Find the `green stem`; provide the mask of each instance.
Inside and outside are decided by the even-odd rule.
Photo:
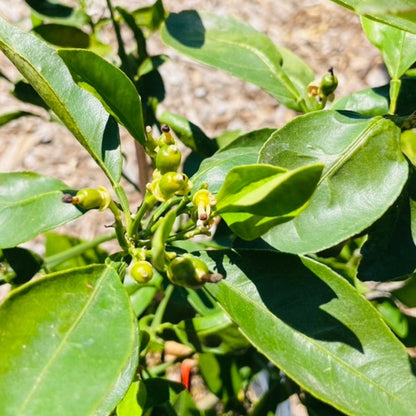
[[[54,267],[74,257],[78,256],[82,254],[87,250],[96,247],[104,242],[114,240],[116,237],[116,233],[111,233],[111,234],[98,237],[96,239],[82,243],[72,248],[60,253],[50,256],[46,257],[44,260],[44,266],[49,269]]]
[[[143,201],[138,211],[132,221],[130,225],[127,229],[127,233],[128,237],[135,236],[140,228],[142,219],[146,212],[152,208],[156,203],[157,201],[152,194],[147,191],[144,196]]]
[[[114,191],[118,198],[119,202],[124,214],[126,223],[126,227],[127,229],[130,227],[131,221],[130,207],[129,204],[124,188],[119,185],[115,185],[114,187]]]
[[[121,212],[117,205],[116,205],[114,201],[111,201],[109,208],[113,214],[115,219],[115,223],[114,225],[116,233],[117,239],[121,248],[125,251],[128,251],[129,247],[129,244],[127,240],[125,235],[126,229],[122,221]],[[130,215],[126,217],[126,221],[127,223],[127,218],[130,220]]]
[[[132,79],[132,75],[130,70],[129,72],[129,65],[127,55],[124,47],[124,43],[121,34],[120,28],[114,14],[114,9],[112,5],[111,0],[106,0],[108,9],[109,9],[110,14],[112,22],[118,45],[118,54],[122,63],[122,67],[126,70],[128,76]]]
[[[168,285],[165,291],[165,295],[158,307],[154,316],[154,318],[150,327],[153,331],[157,329],[160,325],[162,323],[163,317],[164,314],[167,307],[167,305],[172,295],[175,286],[171,284],[169,285]]]
[[[399,79],[392,79],[390,82],[390,92],[389,90],[390,100],[389,113],[390,115],[394,115],[396,111],[397,103],[397,101],[399,94],[401,86],[401,80]]]

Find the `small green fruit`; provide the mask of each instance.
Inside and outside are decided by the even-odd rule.
[[[330,96],[336,89],[338,85],[338,80],[336,76],[334,75],[333,68],[328,69],[328,73],[324,75],[321,81],[320,90],[322,95],[326,97]]]
[[[153,275],[153,268],[151,264],[147,261],[142,260],[140,261],[136,261],[133,265],[130,270],[130,275],[134,278],[136,282],[142,284],[146,283],[152,279]]]
[[[167,275],[170,281],[174,284],[195,289],[200,287],[207,282],[215,283],[222,279],[222,275],[210,273],[209,269],[205,262],[200,259],[189,254],[184,254],[184,255],[174,258],[170,263],[167,270]]]
[[[169,172],[176,172],[180,165],[181,161],[181,153],[179,149],[176,145],[162,145],[159,149],[156,155],[156,161],[155,159],[156,168],[163,174]]]

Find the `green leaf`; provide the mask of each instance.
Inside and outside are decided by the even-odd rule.
[[[4,258],[13,270],[15,274],[11,279],[13,285],[19,285],[24,283],[30,280],[40,269],[44,261],[35,253],[27,249],[20,247],[13,247],[11,248],[6,248],[2,249],[2,253]]]
[[[21,101],[29,103],[43,108],[49,111],[49,107],[43,100],[30,84],[23,80],[17,81],[14,86],[14,89],[12,93],[14,97]]]
[[[153,377],[144,381],[147,394],[146,400],[145,409],[151,409],[158,406],[166,403],[173,402],[177,397],[185,388],[182,384],[165,379]]]
[[[370,89],[365,89],[344,97],[335,102],[331,108],[334,110],[346,110],[353,111],[365,116],[382,116],[388,114],[390,103],[389,93],[390,91],[390,85],[388,84],[383,86]],[[416,78],[405,78],[401,80],[401,87],[397,99],[396,114],[403,116],[411,114],[416,108],[416,97],[415,93],[416,87]]]
[[[48,270],[53,271],[65,270],[65,269],[84,266],[91,264],[103,263],[108,256],[107,252],[98,246],[96,246],[85,249],[79,253],[74,254],[73,256],[55,265],[50,266],[50,258],[57,258],[57,256],[77,247],[82,248],[82,244],[87,242],[72,236],[59,234],[54,232],[46,232],[45,253],[45,261],[48,266]]]
[[[192,178],[194,189],[199,189],[202,183],[207,182],[212,193],[217,193],[222,185],[228,172],[234,167],[241,165],[252,164],[257,161],[257,155],[260,149],[265,142],[275,130],[266,128],[265,129],[257,130],[241,136],[237,139],[217,152],[211,157],[206,159],[202,162],[198,171]]]
[[[33,28],[33,32],[37,34],[41,37],[46,41],[54,45],[62,47],[83,48],[88,48],[90,45],[90,39],[89,35],[77,27],[66,25],[54,23],[39,25]]]
[[[291,171],[276,166],[257,164],[238,166],[232,169],[227,175],[223,184],[216,197],[217,201],[216,207],[219,214],[227,212],[246,212],[256,215],[272,217],[286,215],[298,210],[305,205],[315,189],[323,169],[323,164],[307,166]]]
[[[169,60],[169,56],[161,54],[163,55],[158,55],[149,57],[143,60],[143,62],[141,63],[137,72],[137,75],[140,77],[146,74],[155,70],[156,70],[167,61]]]
[[[373,45],[380,49],[385,63],[391,78],[396,79],[400,78],[411,66],[416,60],[416,34],[412,34],[407,32],[379,22],[362,17],[361,22],[366,35]]]
[[[0,115],[0,126],[2,126],[10,122],[11,121],[27,116],[35,116],[35,114],[25,111],[18,110]]]
[[[416,392],[416,378],[408,355],[404,347],[390,331],[370,303],[363,298],[346,280],[327,267],[314,260],[305,257],[301,259],[275,252],[257,250],[253,251],[241,251],[209,252],[205,258],[212,270],[216,264],[226,277],[218,284],[206,285],[206,289],[215,297],[221,306],[255,347],[303,388],[342,411],[350,415],[371,416],[382,414],[412,415],[414,411],[413,403]]]
[[[147,394],[146,390],[145,385],[142,381],[134,381],[130,386],[128,391],[121,402],[117,405],[117,416],[130,416],[133,414],[136,416],[142,416]]]
[[[84,12],[82,10],[78,10],[57,2],[56,1],[40,0],[24,0],[28,5],[41,16],[46,18],[51,21],[57,22],[61,22],[74,25],[79,26],[90,23],[90,19],[88,15]]]
[[[0,413],[5,416],[24,415],[107,415],[123,397],[129,386],[136,369],[138,352],[137,324],[127,297],[119,278],[114,269],[104,266],[92,266],[49,275],[12,292],[0,307],[0,320],[2,324],[0,334]]]
[[[173,226],[175,221],[177,217],[177,208],[176,208],[169,211],[163,218],[158,221],[158,226],[152,238],[152,246],[151,250],[152,256],[152,263],[156,270],[161,271],[165,271],[167,265],[166,260],[166,242],[172,231]]]
[[[62,49],[57,52],[68,67],[75,81],[101,101],[107,110],[118,122],[126,127],[135,139],[144,144],[145,140],[141,101],[140,97],[132,81],[118,68],[98,55],[91,51],[78,49]]]
[[[389,0],[332,0],[335,2],[347,8],[352,10],[361,15],[406,31],[416,34],[416,13],[413,0],[397,0],[393,1]]]
[[[173,324],[167,322],[162,325],[164,329],[171,329],[182,343],[197,351],[211,352],[217,354],[225,354],[242,350],[248,348],[249,344],[245,337],[240,334],[239,330],[222,310],[217,311],[203,316],[198,316],[191,319],[187,319]]]
[[[183,54],[202,63],[224,70],[235,76],[252,83],[265,90],[287,107],[300,111],[317,108],[317,103],[307,96],[307,86],[314,78],[314,73],[302,60],[291,52],[282,48],[278,48],[267,36],[256,31],[249,25],[231,18],[192,10],[177,13],[171,13],[161,28],[161,37],[166,44]]]
[[[405,316],[401,312],[395,304],[390,300],[384,300],[380,301],[376,301],[375,306],[389,327],[401,338],[405,338],[408,334],[408,322]]]
[[[361,253],[362,257],[359,264],[357,277],[361,280],[372,281],[387,281],[410,273],[414,271],[416,267],[416,247],[411,234],[409,198],[406,191],[383,216],[383,217],[373,224],[368,231],[368,237],[361,249]]]
[[[62,203],[62,197],[68,188],[63,182],[33,173],[26,172],[22,173],[0,173],[0,227],[2,231],[0,235],[0,248],[13,247],[27,241],[44,232],[53,229],[82,215],[82,213],[75,205]]]
[[[122,162],[117,125],[104,109],[99,101],[74,83],[70,73],[62,60],[54,49],[33,35],[25,33],[0,18],[0,48],[48,105],[91,155],[113,184],[118,183],[121,178],[121,168]]]
[[[162,0],[157,0],[154,4],[150,6],[137,9],[132,14],[138,27],[146,27],[152,31],[154,31],[158,29],[164,20],[166,15]]]
[[[218,148],[215,141],[211,139],[197,126],[189,121],[185,118],[167,111],[164,111],[159,118],[160,122],[168,125],[175,133],[182,142],[188,147],[206,157],[211,156]]]
[[[402,154],[400,147],[400,129],[390,121],[379,117],[364,119],[352,114],[344,114],[333,111],[321,111],[298,117],[272,135],[262,148],[259,157],[259,162],[275,165],[288,169],[294,169],[316,163],[323,163],[325,168],[317,188],[313,195],[307,208],[298,216],[292,220],[271,229],[263,238],[272,246],[282,251],[297,253],[316,252],[332,246],[362,231],[380,218],[399,196],[408,176],[408,165]]]

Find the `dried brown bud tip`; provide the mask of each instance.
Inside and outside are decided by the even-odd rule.
[[[214,274],[205,274],[200,277],[201,282],[208,283],[217,283],[223,279],[223,277],[221,274],[217,273],[212,273]]]
[[[68,203],[72,203],[73,201],[73,196],[70,194],[64,194],[61,200],[63,201],[61,202]]]
[[[167,133],[171,130],[170,129],[168,125],[164,124],[161,126],[161,128],[162,132]]]

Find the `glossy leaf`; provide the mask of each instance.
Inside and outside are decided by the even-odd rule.
[[[321,251],[361,232],[381,217],[399,196],[408,176],[408,166],[401,152],[399,139],[401,131],[392,122],[382,118],[363,119],[353,114],[344,114],[333,111],[324,111],[310,114],[296,118],[271,136],[260,152],[259,161],[289,169],[294,169],[316,163],[323,163],[325,168],[317,188],[313,195],[307,208],[298,216],[292,220],[271,229],[263,238],[272,246],[282,251],[300,253]]]
[[[301,59],[286,49],[277,47],[267,36],[258,32],[248,25],[228,17],[190,10],[176,14],[171,12],[161,29],[162,40],[169,46],[189,57],[203,63],[226,71],[233,75],[255,84],[269,93],[287,107],[300,111],[317,108],[317,103],[307,96],[307,86],[314,78],[314,73]]]
[[[129,386],[137,365],[138,342],[136,321],[118,275],[113,269],[103,265],[86,267],[49,275],[14,291],[0,307],[0,319],[2,323],[0,334],[0,350],[2,358],[0,365],[0,413],[5,416],[24,415],[39,416],[47,414],[72,415],[107,415],[121,399]]]
[[[390,86],[388,84],[383,86],[370,89],[365,89],[344,97],[336,101],[332,106],[332,110],[346,110],[353,111],[365,116],[371,116],[384,115],[388,114],[390,105],[389,92]],[[396,114],[404,116],[412,113],[416,108],[416,97],[415,93],[416,87],[416,78],[405,78],[401,80],[401,88],[397,99]]]
[[[39,25],[33,28],[33,32],[37,34],[45,40],[50,43],[54,45],[62,47],[83,48],[88,48],[90,45],[90,39],[89,35],[80,29],[76,27],[62,24],[51,23],[47,24]]]
[[[261,147],[275,130],[266,128],[265,129],[254,131],[241,136],[228,145],[224,147],[213,155],[202,162],[198,171],[192,178],[194,189],[199,189],[203,182],[208,182],[211,193],[217,193],[222,185],[228,172],[235,166],[251,164],[256,162],[258,153]]]
[[[286,215],[302,207],[310,197],[315,189],[323,169],[323,165],[313,165],[304,167],[291,171],[275,166],[259,164],[234,167],[227,175],[223,185],[216,196],[217,202],[217,213],[232,212],[247,212],[255,215],[270,216]]]
[[[140,97],[134,85],[124,73],[120,69],[93,52],[85,50],[75,49],[60,49],[58,53],[70,70],[73,77],[76,82],[99,99],[114,118],[121,124],[125,126],[136,140],[137,140],[143,145],[145,141],[143,121]]]
[[[390,331],[374,308],[342,277],[327,267],[309,258],[302,258],[269,251],[232,251],[207,253],[211,259],[210,268],[218,267],[226,277],[217,285],[206,285],[206,289],[215,297],[221,306],[255,347],[303,388],[347,414],[365,416],[380,414],[399,414],[404,416],[413,414],[413,399],[416,393],[416,377],[405,348]]]
[[[416,14],[413,0],[396,0],[393,2],[390,0],[332,0],[335,2],[345,7],[354,11],[359,14],[387,24],[400,29],[416,34]]]
[[[367,36],[373,45],[380,49],[385,64],[392,79],[396,79],[401,77],[410,67],[416,60],[416,34],[412,34],[385,24],[376,22],[366,18],[361,19],[363,28]]]
[[[122,163],[117,125],[104,109],[99,101],[74,83],[69,71],[54,49],[33,35],[25,33],[0,18],[0,48],[48,105],[91,155],[105,173],[112,183],[118,183],[121,177],[121,167]]]
[[[63,182],[33,173],[26,172],[22,173],[0,173],[0,227],[2,231],[0,235],[0,248],[13,247],[27,241],[44,232],[50,230],[81,216],[82,212],[72,204],[66,204],[62,202],[62,197],[68,188]]]

